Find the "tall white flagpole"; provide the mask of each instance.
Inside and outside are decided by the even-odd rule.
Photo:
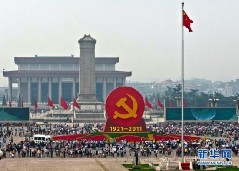
[[[183,19],[184,5],[184,1],[182,4],[182,61],[181,66],[182,64],[181,73],[182,74],[181,77],[182,92],[181,97],[182,95],[181,100],[182,100],[181,103],[181,150],[182,158],[182,162],[184,162],[184,107],[183,103],[184,99],[184,28]]]
[[[72,123],[72,127],[74,127],[74,123],[75,111],[74,98],[73,100],[73,104],[72,102],[73,106],[73,110]]]

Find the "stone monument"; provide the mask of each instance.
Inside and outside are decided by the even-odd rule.
[[[85,36],[78,41],[78,42],[80,46],[80,56],[79,67],[80,65],[79,72],[79,92],[77,101],[83,110],[102,110],[103,108],[103,103],[96,100],[96,90],[95,69],[95,48],[96,40],[89,35],[83,35]]]

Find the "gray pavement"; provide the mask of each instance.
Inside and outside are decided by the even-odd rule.
[[[45,171],[43,170],[50,171],[128,171],[121,165],[124,161],[117,161],[113,158],[111,159],[107,159],[85,158],[52,158],[54,159],[49,158],[45,159],[40,158],[6,158],[0,161],[0,170],[3,171]]]
[[[118,157],[120,158],[5,158],[2,160],[0,160],[0,171],[45,171],[43,170],[50,171],[127,171],[127,169],[122,166],[122,164],[127,163],[132,163],[133,160],[132,157],[122,157],[124,158]],[[161,160],[162,162],[162,157],[157,158],[153,157],[141,157],[140,160],[142,164],[145,163],[157,163],[159,164]],[[233,165],[239,167],[239,157],[235,156],[232,158],[233,164]],[[181,158],[176,157],[173,161],[181,161]]]

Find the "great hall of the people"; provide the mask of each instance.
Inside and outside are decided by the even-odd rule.
[[[80,57],[70,56],[38,56],[36,55],[32,57],[15,57],[14,61],[18,68],[18,70],[12,71],[4,71],[3,76],[8,78],[8,97],[11,101],[13,94],[13,84],[17,84],[17,96],[21,96],[24,102],[33,104],[36,100],[39,102],[47,102],[48,96],[55,104],[59,104],[61,96],[67,101],[71,102],[73,98],[77,98],[79,91],[79,83],[80,85],[79,78],[80,62],[85,62],[80,60]],[[108,94],[114,89],[121,86],[125,85],[126,77],[132,76],[132,72],[122,71],[116,71],[116,65],[119,61],[119,57],[95,57],[95,75],[96,93],[96,97],[99,102],[104,102]],[[85,63],[86,67],[91,64]],[[86,34],[84,38],[87,38]]]

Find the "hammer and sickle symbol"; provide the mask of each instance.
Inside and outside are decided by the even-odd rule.
[[[130,108],[126,103],[127,97],[124,97],[119,100],[116,104],[117,107],[122,107],[129,113],[123,114],[122,114],[116,111],[113,113],[116,114],[112,117],[115,119],[119,118],[123,119],[127,119],[132,117],[135,118],[137,117],[137,113],[136,112],[138,108],[138,105],[136,99],[132,96],[128,94],[125,94],[132,100],[133,104],[133,108]]]

